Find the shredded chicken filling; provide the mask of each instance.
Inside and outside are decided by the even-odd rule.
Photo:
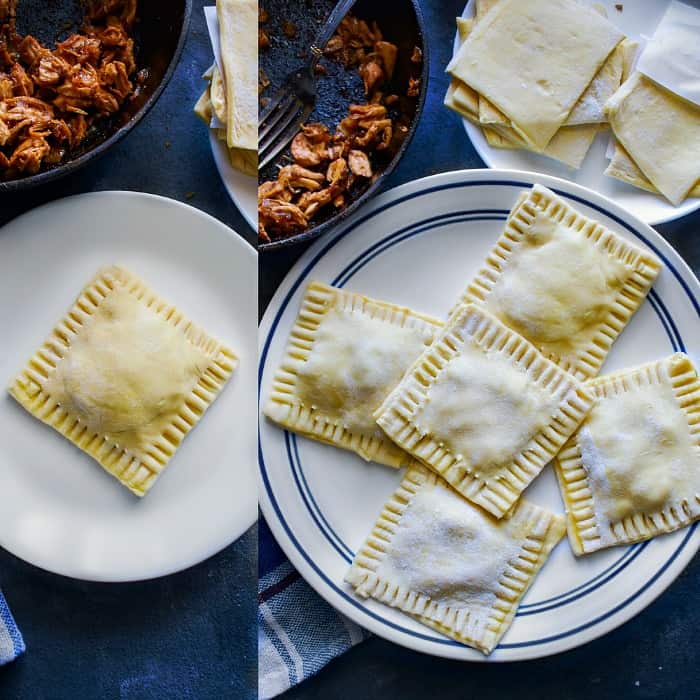
[[[35,37],[17,35],[15,23],[17,0],[0,0],[0,178],[9,179],[37,173],[45,165],[57,164],[83,141],[96,120],[117,113],[133,92],[136,68],[130,31],[136,19],[137,0],[92,0],[88,3],[84,27],[51,49],[43,46]]]
[[[306,229],[319,212],[329,206],[339,209],[345,206],[351,189],[356,183],[371,181],[379,175],[373,165],[373,156],[391,148],[394,139],[403,138],[406,127],[396,125],[387,109],[400,98],[394,94],[384,94],[394,72],[398,50],[395,45],[384,40],[378,26],[348,15],[325,47],[324,54],[350,68],[357,68],[364,84],[367,103],[350,105],[348,115],[340,121],[333,134],[323,123],[311,123],[304,125],[292,141],[290,150],[293,163],[280,168],[277,180],[262,182],[258,190],[259,237],[264,242],[293,235]]]

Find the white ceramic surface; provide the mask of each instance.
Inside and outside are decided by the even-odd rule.
[[[201,561],[235,540],[256,520],[255,418],[250,409],[256,397],[254,369],[257,355],[257,254],[240,236],[213,218],[187,205],[152,195],[123,192],[105,192],[66,198],[33,210],[0,229],[0,324],[4,333],[0,347],[0,381],[6,387],[100,266],[116,263],[125,265],[212,334],[226,342],[240,355],[240,365],[221,395],[187,438],[147,497],[139,500],[87,456],[54,431],[32,417],[6,394],[0,398],[0,545],[22,559],[53,572],[88,580],[115,581],[143,579],[169,574]]]
[[[613,347],[603,371],[609,371],[662,357],[681,347],[700,360],[700,285],[688,267],[659,235],[615,203],[569,182],[531,173],[473,170],[430,176],[382,194],[331,235],[320,240],[305,253],[281,285],[266,313],[260,331],[261,396],[266,397],[307,283],[313,278],[444,317],[502,231],[505,219],[519,192],[537,181],[560,192],[584,214],[595,217],[627,239],[653,248],[666,262],[653,291]],[[479,652],[452,642],[396,610],[356,598],[342,580],[353,552],[360,546],[384,503],[402,478],[398,471],[366,462],[352,454],[286,433],[261,417],[259,462],[261,509],[283,549],[309,583],[335,607],[361,625],[390,640],[424,652],[461,659],[485,660]],[[489,661],[527,659],[553,654],[582,644],[618,626],[644,608],[678,575],[700,545],[700,534],[694,527],[635,546],[610,549],[576,561],[566,540],[560,543],[526,596],[513,625]],[[527,498],[558,512],[564,511],[552,469],[548,466],[527,491]]]
[[[210,130],[210,144],[217,169],[230,197],[242,215],[253,229],[257,232],[257,178],[246,175],[231,166],[226,145]]]
[[[653,225],[677,219],[700,208],[700,198],[687,199],[677,208],[662,197],[634,187],[604,174],[609,161],[605,156],[611,133],[607,130],[597,136],[581,168],[576,170],[549,158],[526,151],[493,148],[486,142],[482,129],[463,118],[465,130],[479,155],[489,168],[527,170],[564,178],[594,190],[612,199],[643,221]],[[608,18],[629,37],[636,40],[652,36],[657,25],[668,7],[670,0],[626,0],[622,4],[611,0],[601,0],[599,4],[605,6]],[[474,0],[469,0],[462,16],[472,17],[474,13]],[[459,40],[455,34],[454,53],[458,50]],[[621,5],[622,11],[616,10],[615,5]],[[592,5],[594,0],[582,0]]]

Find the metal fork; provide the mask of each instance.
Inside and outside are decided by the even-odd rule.
[[[356,0],[340,0],[332,11],[319,31],[310,49],[310,58],[304,66],[288,75],[259,120],[258,147],[259,171],[263,168],[281,152],[294,137],[313,109],[316,96],[314,69],[323,54],[323,49],[348,11],[355,4]]]

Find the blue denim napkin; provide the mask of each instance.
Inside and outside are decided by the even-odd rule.
[[[259,541],[258,624],[258,683],[260,700],[272,698],[316,673],[330,661],[368,637],[370,634],[339,613],[315,592],[292,566],[277,544],[262,516],[260,516],[258,529]]]
[[[25,651],[25,645],[20,632],[16,625],[5,600],[5,599],[0,591],[0,665],[8,663],[14,660]]]

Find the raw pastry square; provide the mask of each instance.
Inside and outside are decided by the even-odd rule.
[[[33,416],[46,423],[92,457],[106,470],[138,496],[144,496],[165,468],[184,438],[201,418],[220,392],[239,362],[232,351],[197,327],[179,311],[160,298],[135,276],[120,267],[108,267],[101,270],[83,290],[72,307],[10,386],[9,393]]]
[[[624,55],[629,41],[625,39],[617,45],[574,106],[568,116],[565,125],[570,126],[588,124],[602,124],[607,122],[603,106],[619,87],[622,81]]]
[[[411,460],[406,453],[389,440],[377,426],[372,415],[411,364],[431,342],[443,324],[439,321],[405,308],[312,281],[307,290],[298,317],[291,332],[284,358],[274,377],[272,390],[264,409],[266,416],[283,427],[311,438],[353,451],[365,459],[394,467],[406,466]]]
[[[614,145],[614,151],[613,156],[605,172],[605,174],[637,187],[656,194],[660,194],[659,190],[649,181],[623,147],[616,141]],[[700,178],[688,194],[689,197],[700,197]]]
[[[634,72],[607,103],[605,109],[614,134],[646,178],[674,205],[679,205],[700,180],[700,107],[686,101],[654,83],[640,73]]]
[[[594,124],[584,124],[575,126],[564,126],[557,131],[541,154],[563,163],[574,170],[580,168],[596,136],[599,132],[600,127]],[[510,127],[482,126],[482,130],[489,145],[496,148],[533,150],[519,138],[516,132]]]
[[[563,125],[572,109],[615,47],[624,37],[609,21],[590,8],[571,0],[502,0],[480,20],[447,68],[452,75],[469,85],[505,115],[523,138],[537,150],[544,149],[558,129]]]
[[[576,379],[548,360],[532,345],[483,309],[473,305],[461,305],[454,311],[442,332],[417,360],[375,414],[378,424],[396,444],[439,474],[463,496],[500,518],[510,510],[526,487],[555,455],[585,417],[593,398]]]
[[[587,388],[595,394],[595,402],[589,415],[555,460],[555,467],[566,506],[570,544],[577,556],[607,547],[639,541],[683,527],[700,518],[700,382],[695,367],[686,355],[679,353],[668,358],[632,369],[600,377],[587,383]]]
[[[474,647],[486,654],[491,653],[511,624],[520,601],[550,554],[565,532],[565,519],[522,500],[508,519],[496,520],[462,498],[435,474],[417,466],[408,471],[398,489],[385,506],[367,540],[356,556],[346,578],[360,597],[372,598],[410,614],[423,623],[460,642]]]
[[[504,232],[487,258],[486,263],[465,291],[461,302],[480,304],[535,345],[547,357],[578,378],[587,380],[598,373],[613,343],[644,299],[662,267],[657,257],[626,241],[599,223],[583,216],[547,188],[535,184],[525,198],[520,199],[509,216]]]
[[[599,124],[607,122],[603,109],[606,102],[620,86],[625,53],[629,50],[631,42],[623,40],[612,52],[581,95],[564,122],[565,127],[569,126]],[[495,124],[506,125],[512,130],[509,119],[486,99],[480,96],[479,101],[479,120],[481,124]],[[477,21],[482,20],[486,13],[498,4],[502,0],[487,0],[486,2],[477,0],[475,4]],[[606,17],[604,7],[592,6],[601,16]],[[464,41],[472,29],[467,32],[460,32],[461,37]]]
[[[258,4],[255,0],[220,0],[216,3],[219,28],[221,61],[225,88],[224,96],[226,113],[226,138],[229,148],[252,151],[257,151],[258,143],[258,98],[257,77],[254,68],[258,60],[257,28]]]

